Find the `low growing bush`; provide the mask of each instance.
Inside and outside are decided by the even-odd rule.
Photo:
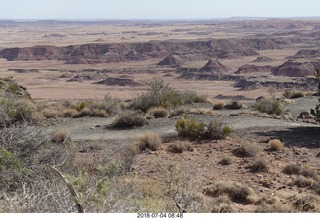
[[[135,139],[134,144],[141,152],[146,150],[150,150],[155,151],[160,149],[161,147],[161,139],[159,135],[155,133],[146,133],[142,135],[141,135]]]
[[[281,105],[280,101],[274,98],[269,99],[265,98],[261,98],[263,99],[258,100],[255,105],[255,109],[261,112],[269,114],[281,115],[284,111]]]
[[[114,119],[113,123],[109,126],[112,128],[119,129],[123,129],[136,127],[140,127],[145,125],[149,123],[148,122],[147,119],[143,116],[133,111],[125,111],[122,113]]]

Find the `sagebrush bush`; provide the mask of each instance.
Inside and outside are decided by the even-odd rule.
[[[160,149],[162,144],[161,141],[161,139],[159,135],[155,133],[146,133],[139,136],[135,139],[134,144],[141,152],[146,150],[150,150],[155,151]]]
[[[195,139],[199,138],[204,134],[205,130],[205,123],[200,121],[198,121],[194,118],[193,118],[186,116],[185,117],[178,119],[175,126],[179,136],[186,138]]]
[[[280,101],[274,98],[269,99],[267,98],[263,98],[259,100],[255,103],[255,109],[261,112],[269,114],[281,115],[284,111],[280,102]]]
[[[183,153],[185,151],[191,151],[191,153],[194,149],[194,147],[191,142],[185,141],[179,141],[174,143],[169,146],[168,150],[173,153]]]
[[[273,139],[268,142],[268,146],[270,147],[270,150],[274,151],[278,151],[283,149],[284,147],[283,143],[278,139]]]
[[[147,119],[143,116],[133,111],[125,111],[120,114],[120,115],[116,117],[110,127],[112,128],[119,129],[123,129],[136,127],[140,127],[148,124],[148,123]]]
[[[170,113],[169,112],[168,110],[162,107],[153,107],[149,109],[147,113],[149,115],[155,118],[157,118],[168,117]]]
[[[132,108],[136,110],[140,110],[146,113],[150,108],[155,107],[162,107],[168,109],[178,106],[188,104],[195,102],[207,102],[207,97],[199,95],[195,92],[191,91],[178,91],[173,88],[169,87],[169,85],[164,82],[161,78],[153,78],[151,81],[147,82],[147,92],[139,95],[138,97],[134,99],[130,106]]]
[[[232,128],[228,126],[223,126],[220,122],[216,121],[210,121],[209,124],[205,124],[205,123],[201,121],[197,121],[195,118],[191,118],[187,116],[184,117],[179,119],[178,119],[175,126],[179,136],[186,138],[193,139],[223,139],[232,132]]]

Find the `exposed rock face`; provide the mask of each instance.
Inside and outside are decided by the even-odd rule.
[[[280,76],[297,77],[304,77],[310,75],[314,75],[315,68],[314,64],[310,63],[302,63],[290,61],[288,61],[273,70],[272,74],[276,76]]]
[[[261,72],[265,72],[272,71],[273,69],[273,67],[268,65],[269,66],[263,66],[249,65],[247,64],[242,66],[234,73],[238,74],[249,73]]]
[[[299,50],[298,53],[293,56],[287,58],[294,58],[292,59],[303,58],[319,58],[320,56],[320,50]]]
[[[201,68],[200,71],[203,72],[220,72],[227,69],[227,67],[220,62],[216,59],[217,60],[212,60],[210,59],[206,64],[206,65]]]
[[[157,65],[164,66],[162,65],[170,66],[174,66],[179,65],[183,63],[183,59],[180,57],[176,55],[172,55],[172,54],[166,57],[157,64]]]
[[[254,89],[260,86],[259,82],[243,78],[244,79],[240,79],[234,86],[234,87],[239,88],[243,90],[249,90]]]
[[[111,86],[142,86],[142,84],[138,82],[136,82],[132,79],[128,78],[107,78],[103,80],[98,82],[95,82],[95,84],[99,84]]]
[[[207,41],[201,40],[188,42],[182,41],[152,41],[144,43],[129,43],[125,44],[121,43],[107,44],[102,43],[90,44],[86,44],[78,46],[57,47],[51,46],[39,46],[23,48],[9,48],[5,49],[0,52],[0,57],[10,61],[47,60],[62,60],[69,64],[90,64],[137,60],[144,60],[154,58],[164,58],[171,54],[176,54],[184,60],[200,60],[206,58],[231,58],[243,56],[258,55],[256,50],[273,49],[280,49],[290,46],[291,42],[283,39],[215,39]]]
[[[252,62],[267,62],[272,60],[270,57],[262,56],[258,57]]]

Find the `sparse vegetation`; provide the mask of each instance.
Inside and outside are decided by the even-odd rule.
[[[134,144],[139,150],[140,151],[142,152],[146,150],[150,150],[155,151],[160,149],[162,144],[161,141],[161,139],[159,135],[155,133],[146,133],[140,136],[135,139]]]
[[[319,205],[319,198],[313,195],[298,195],[292,198],[294,201],[293,206],[297,209],[295,210],[307,212],[308,211],[316,209]]]
[[[316,107],[313,109],[311,109],[311,113],[315,118],[315,119],[319,124],[320,122],[320,98],[318,98],[319,102],[318,106],[317,104]],[[316,68],[315,70],[315,74],[319,82],[318,84],[318,88],[317,95],[320,96],[320,73],[319,69]]]
[[[63,143],[69,140],[70,140],[71,136],[70,138],[70,131],[66,129],[59,129],[61,130],[57,130],[51,133],[51,141],[55,143]]]
[[[224,195],[228,195],[231,200],[238,203],[242,203],[246,204],[253,203],[256,201],[256,196],[252,189],[239,183],[230,181],[225,181],[227,182],[220,182],[210,187],[209,191],[206,187],[204,191],[207,195],[219,196]]]
[[[147,119],[143,116],[133,111],[125,111],[122,113],[114,119],[113,123],[110,126],[110,128],[119,129],[124,129],[136,127],[140,127],[145,125],[149,123],[148,122]]]
[[[259,160],[256,160],[250,168],[250,171],[254,173],[261,172],[265,172],[269,171],[269,166],[266,160],[262,159],[257,159]]]
[[[298,164],[291,163],[291,164],[286,165],[283,170],[283,174],[284,173],[288,175],[300,175],[300,174],[302,171],[301,165],[300,167]]]
[[[206,96],[201,96],[192,91],[178,91],[172,88],[161,79],[159,78],[153,78],[151,81],[147,82],[148,89],[146,93],[141,94],[136,98],[133,101],[130,107],[136,110],[140,110],[146,113],[150,108],[155,107],[162,107],[168,109],[170,109],[181,105],[185,105],[196,102],[206,102],[207,100]]]
[[[181,118],[176,121],[176,129],[178,133],[178,135],[184,138],[195,139],[223,139],[232,132],[232,128],[228,126],[223,126],[220,122],[216,121],[212,121],[208,123],[210,124],[205,124],[204,122],[198,121],[196,119],[185,116],[185,117]]]
[[[293,184],[301,188],[306,187],[312,186],[311,185],[315,182],[312,179],[301,176],[299,176],[294,180]]]
[[[269,114],[281,115],[284,111],[281,105],[280,101],[274,98],[263,98],[259,100],[258,100],[255,105],[255,109],[261,112]]]
[[[226,105],[222,102],[217,102],[219,103],[215,103],[213,107],[214,110],[222,110],[225,106]]]
[[[227,109],[233,110],[240,109],[243,107],[243,104],[239,103],[241,102],[236,101],[232,101],[229,103],[225,104],[224,108]]]
[[[194,149],[194,147],[191,142],[185,141],[178,141],[176,142],[175,142],[168,147],[170,148],[168,148],[170,152],[175,153],[183,153],[185,151],[191,151],[191,153]]]
[[[231,157],[229,156],[227,157],[225,157],[221,159],[218,163],[218,164],[223,165],[228,165],[232,164],[232,160],[233,161]]]
[[[257,155],[261,150],[259,147],[260,146],[253,145],[250,143],[246,143],[248,144],[243,145],[233,150],[233,154],[238,157],[253,157]]]
[[[274,151],[278,151],[283,149],[284,147],[283,143],[278,139],[273,139],[268,142],[268,146],[270,147],[270,150]]]
[[[154,108],[150,108],[147,113],[149,115],[155,118],[157,118],[168,117],[170,113],[169,112],[168,110],[162,107],[152,107]]]
[[[281,95],[285,98],[290,99],[294,99],[304,97],[304,94],[301,92],[295,92],[290,89],[286,89],[284,93]]]

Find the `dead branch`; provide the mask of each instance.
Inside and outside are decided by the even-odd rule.
[[[78,213],[84,213],[84,209],[80,202],[79,203],[78,197],[79,197],[76,191],[70,182],[69,184],[65,177],[55,166],[49,165],[48,165],[50,168],[51,169],[58,174],[65,183],[66,184],[69,191],[73,198],[75,204],[78,211]]]

